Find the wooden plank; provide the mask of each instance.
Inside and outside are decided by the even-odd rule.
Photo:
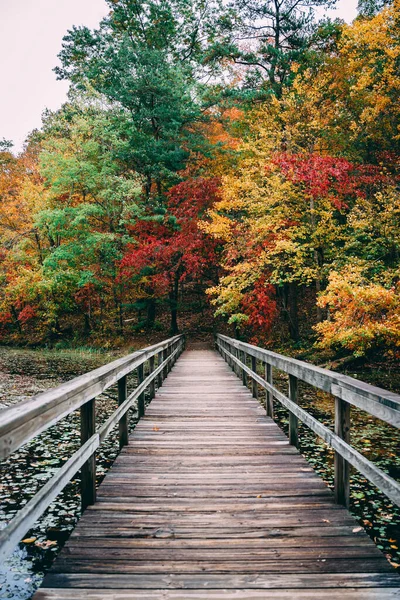
[[[294,569],[292,562],[296,560],[295,574],[343,574],[365,572],[390,573],[394,570],[389,563],[379,558],[326,559],[277,560],[259,559],[229,560],[175,561],[167,559],[163,561],[142,560],[138,559],[129,561],[128,559],[112,560],[108,555],[105,561],[104,555],[100,558],[91,557],[87,560],[60,555],[51,569],[52,573],[72,574],[76,573],[117,574],[164,574],[168,573],[181,574],[201,574],[205,572],[209,574],[229,574],[236,573],[259,574],[277,574],[292,573]]]
[[[122,574],[117,575],[107,574],[49,574],[46,579],[49,588],[68,587],[106,590],[107,589],[140,589],[149,590],[182,589],[186,590],[199,589],[214,589],[218,590],[229,589],[240,590],[244,589],[277,590],[295,590],[297,595],[299,590],[310,589],[328,589],[331,594],[333,588],[342,590],[354,588],[358,589],[359,596],[358,600],[365,600],[364,591],[370,588],[381,589],[390,588],[399,589],[399,576],[395,574],[366,572],[350,574],[292,574],[259,574],[251,576],[244,574],[215,575],[211,574],[195,575],[170,575],[166,574],[160,575],[148,574],[144,575]],[[236,597],[241,597],[239,592]]]
[[[132,589],[127,592],[116,589],[97,592],[90,589],[79,589],[79,597],[83,600],[161,600],[214,600],[238,600],[238,591],[226,590],[163,590],[161,597],[159,591],[145,591],[138,589]],[[360,600],[360,590],[355,588],[335,590],[308,589],[296,590],[296,600]],[[241,588],[240,593],[240,600],[294,600],[293,591],[283,590],[254,590]],[[393,600],[399,598],[399,588],[370,588],[362,590],[362,600]],[[36,600],[76,600],[76,592],[69,589],[56,589],[41,590],[35,595]]]

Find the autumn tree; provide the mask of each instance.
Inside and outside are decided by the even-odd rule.
[[[171,333],[178,333],[178,314],[179,292],[182,285],[197,283],[205,287],[209,281],[213,279],[213,269],[216,262],[215,242],[199,228],[198,221],[217,199],[219,191],[219,178],[204,179],[198,178],[193,180],[187,180],[169,189],[166,211],[155,217],[150,214],[147,219],[143,219],[129,228],[134,242],[130,244],[121,263],[124,278],[136,276],[136,296],[145,298],[152,297],[160,300],[165,299],[169,306],[171,317]]]
[[[70,80],[76,87],[91,86],[115,107],[119,108],[125,127],[121,134],[128,142],[120,158],[143,177],[145,197],[159,202],[170,186],[180,181],[175,175],[185,167],[191,151],[196,151],[201,141],[190,126],[203,119],[203,90],[195,71],[200,68],[199,60],[204,44],[212,34],[212,25],[215,8],[212,3],[201,0],[172,0],[160,3],[153,0],[121,0],[117,2],[109,0],[110,12],[95,32],[85,28],[73,28],[64,39],[63,49],[60,55],[62,67],[56,70],[60,78]]]

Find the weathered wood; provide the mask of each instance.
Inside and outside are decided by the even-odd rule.
[[[247,374],[245,370],[243,369],[241,369],[242,381],[243,385],[247,387]],[[245,363],[246,361],[246,356],[245,352],[241,351],[239,356],[242,363]]]
[[[274,414],[273,397],[272,393],[266,389],[266,413],[268,417],[274,418]],[[265,363],[265,380],[271,385],[273,385],[273,376],[272,367],[269,363]]]
[[[125,591],[116,588],[97,592],[90,589],[79,589],[79,597],[83,600],[160,600],[159,591],[154,591],[135,589]],[[162,594],[162,600],[237,600],[239,596],[236,590],[220,589],[186,590],[182,591],[178,590],[165,590]],[[360,600],[360,590],[355,588],[337,590],[331,589],[321,590],[305,589],[296,591],[295,600]],[[287,590],[257,590],[240,588],[240,600],[294,600],[293,591]],[[67,588],[53,588],[55,589],[42,590],[35,595],[36,600],[76,600],[75,592]],[[370,588],[363,593],[362,600],[393,600],[398,598],[398,588]],[[204,587],[207,581],[204,577]]]
[[[329,429],[323,425],[316,419],[259,376],[253,373],[253,371],[243,364],[243,367],[250,376],[255,378],[260,386],[271,392],[276,399],[336,451],[350,464],[366,477],[369,481],[375,485],[388,497],[395,503],[400,506],[400,484],[376,466]]]
[[[256,598],[318,600],[389,599],[400,591],[396,574],[365,533],[345,509],[335,503],[333,495],[259,405],[214,352],[189,350],[176,365],[162,389],[158,392],[100,487],[97,503],[86,511],[35,598],[44,600],[47,593],[71,600],[75,598],[159,598],[183,599]],[[238,356],[232,354],[231,363],[242,369]],[[148,378],[141,385],[150,385]]]
[[[163,375],[162,371],[160,371],[157,377],[157,387],[160,388],[161,388],[163,380]],[[162,351],[157,353],[157,361],[159,367],[163,361],[163,355]]]
[[[128,414],[127,412],[119,419],[119,445],[120,449],[128,444]],[[127,398],[127,377],[125,376],[118,381],[118,403],[120,407],[126,400]]]
[[[231,347],[241,350],[263,362],[267,362],[277,369],[294,376],[303,381],[343,399],[376,417],[381,419],[396,427],[400,428],[400,395],[371,385],[348,376],[338,373],[289,357],[285,356],[218,334],[217,339],[217,346],[226,353],[228,342]],[[226,359],[230,356],[228,352]]]
[[[73,475],[82,467],[82,499],[83,507],[90,505],[95,499],[95,452],[99,445],[111,431],[115,425],[119,423],[138,396],[145,390],[164,368],[166,364],[161,364],[155,369],[154,373],[148,376],[129,397],[122,401],[122,396],[127,396],[122,383],[120,384],[121,402],[114,414],[100,427],[98,432],[94,434],[95,426],[95,413],[94,398],[81,407],[82,422],[81,435],[83,445],[65,464],[56,474],[29,502],[0,533],[0,557],[6,556],[13,548],[26,531],[30,528],[57,495],[67,484]],[[181,339],[175,345],[175,350],[171,356],[171,360],[180,353],[182,346]],[[140,352],[142,362],[147,359],[148,354],[146,350]],[[151,347],[149,351],[152,356],[155,350]],[[36,405],[37,399],[33,399],[33,403]],[[155,346],[163,347],[164,343]],[[122,380],[126,377],[123,373]],[[126,372],[124,367],[122,373]]]
[[[258,399],[258,386],[257,382],[253,377],[252,384],[252,394],[253,398]],[[256,358],[252,356],[251,359],[251,368],[254,373],[257,373],[257,360]]]
[[[94,504],[96,500],[96,456],[94,452],[81,467],[81,500],[82,510],[84,510],[90,505]],[[95,400],[91,400],[81,407],[81,445],[83,446],[95,433],[96,426],[95,421],[96,412],[95,411]]]
[[[154,575],[150,574],[142,575],[61,574],[48,574],[47,579],[50,588],[84,588],[94,590],[98,589],[131,590],[157,590],[158,595],[162,589],[189,590],[218,590],[218,595],[223,589],[240,590],[236,597],[241,599],[241,590],[247,589],[269,590],[278,590],[278,597],[285,590],[289,590],[292,595],[291,600],[296,600],[294,594],[301,593],[301,590],[329,590],[330,595],[334,589],[339,589],[344,595],[349,589],[357,589],[358,600],[368,600],[369,589],[381,589],[384,595],[386,588],[393,588],[398,595],[399,589],[399,578],[398,574],[367,573],[346,574],[342,576],[335,574],[322,574],[259,574],[251,577],[247,574],[233,573],[226,575],[199,574],[186,575],[172,574]],[[38,600],[40,595],[33,599]]]
[[[350,471],[348,462],[336,450],[335,455],[334,471],[335,470],[334,480],[335,488],[335,497],[337,502],[347,507],[349,506],[350,498]],[[350,405],[339,398],[335,398],[335,432],[338,437],[342,439],[348,444],[350,443]]]
[[[138,414],[139,418],[143,417],[145,414],[145,397],[144,390],[140,393],[138,397]],[[138,366],[137,371],[137,377],[138,385],[142,384],[144,380],[144,369],[143,364],[142,364]]]
[[[155,394],[155,382],[154,378],[153,378],[149,386],[149,399],[150,401],[154,398]],[[153,355],[149,360],[149,370],[151,375],[154,371],[155,367],[155,358]]]
[[[168,354],[167,349],[164,349],[162,353],[162,361],[165,365],[165,366],[162,372],[162,377],[163,381],[167,378],[168,372],[168,366],[167,362],[166,362],[168,358]]]
[[[48,391],[10,407],[2,410],[0,414],[0,460],[7,458],[12,452],[31,439],[47,429],[69,414],[97,396],[116,383],[122,377],[130,373],[151,356],[171,345],[174,341],[183,340],[181,335],[139,351],[85,374]]]
[[[289,443],[298,448],[299,444],[298,435],[298,418],[289,410]],[[289,375],[289,397],[292,402],[298,404],[298,381],[296,377],[292,375]]]

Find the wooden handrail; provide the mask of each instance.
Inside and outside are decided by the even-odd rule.
[[[144,393],[146,389],[150,389],[150,399],[154,396],[156,379],[159,387],[184,347],[184,335],[179,335],[139,351],[85,374],[46,392],[0,412],[0,459],[6,458],[14,451],[77,409],[81,407],[81,446],[30,501],[21,509],[4,529],[0,531],[0,559],[5,558],[12,550],[74,476],[81,468],[81,493],[83,510],[89,505],[95,503],[96,487],[96,471],[95,452],[114,427],[119,423],[119,442],[120,448],[128,443],[128,427],[127,412],[137,400],[139,416],[143,416],[145,411]],[[118,408],[96,432],[94,403],[96,396],[118,382]],[[138,378],[138,385],[128,397],[126,387],[127,376],[136,369],[143,375],[146,361],[149,365],[149,374]],[[155,367],[155,357],[157,357],[157,367]]]
[[[355,406],[375,417],[385,421],[395,427],[400,428],[400,396],[396,394],[343,375],[230,338],[217,333],[216,340],[217,348],[233,370],[238,369],[245,385],[249,375],[252,380],[252,389],[255,396],[255,386],[261,386],[266,392],[267,416],[273,416],[272,398],[278,400],[289,412],[289,440],[293,445],[298,446],[298,421],[299,419],[335,450],[335,496],[338,503],[349,506],[349,464],[354,467],[396,504],[400,506],[400,484],[380,469],[350,445],[350,405]],[[306,382],[335,396],[335,432],[325,426],[297,404],[298,392],[298,380]],[[289,398],[277,389],[272,383],[272,367],[289,374]],[[257,373],[257,361],[261,361],[265,366],[265,379]],[[247,356],[252,357],[252,368],[247,366]]]

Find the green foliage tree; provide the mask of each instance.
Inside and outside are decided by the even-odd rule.
[[[202,87],[195,77],[204,43],[211,34],[211,19],[216,7],[203,0],[174,0],[158,2],[154,0],[121,0],[116,2],[109,0],[110,14],[102,22],[99,29],[92,32],[86,28],[74,28],[64,39],[63,49],[60,55],[62,67],[57,70],[58,77],[72,81],[78,87],[91,86],[116,107],[120,107],[123,124],[120,128],[120,137],[128,141],[120,158],[144,178],[144,190],[147,199],[161,196],[171,184],[177,181],[176,173],[184,168],[191,152],[196,150],[201,142],[193,129],[193,124],[203,119]]]
[[[368,17],[372,17],[385,7],[392,4],[393,0],[359,0],[358,5],[358,11],[361,16]]]
[[[292,69],[293,63],[304,63],[309,51],[315,42],[315,38],[320,22],[316,17],[316,9],[332,7],[337,0],[234,0],[229,4],[224,18],[220,20],[220,39],[210,50],[210,59],[228,58],[243,69],[243,90],[260,90],[267,94],[274,94],[279,97],[283,89],[293,78]],[[327,32],[321,29],[321,33],[325,37]]]

